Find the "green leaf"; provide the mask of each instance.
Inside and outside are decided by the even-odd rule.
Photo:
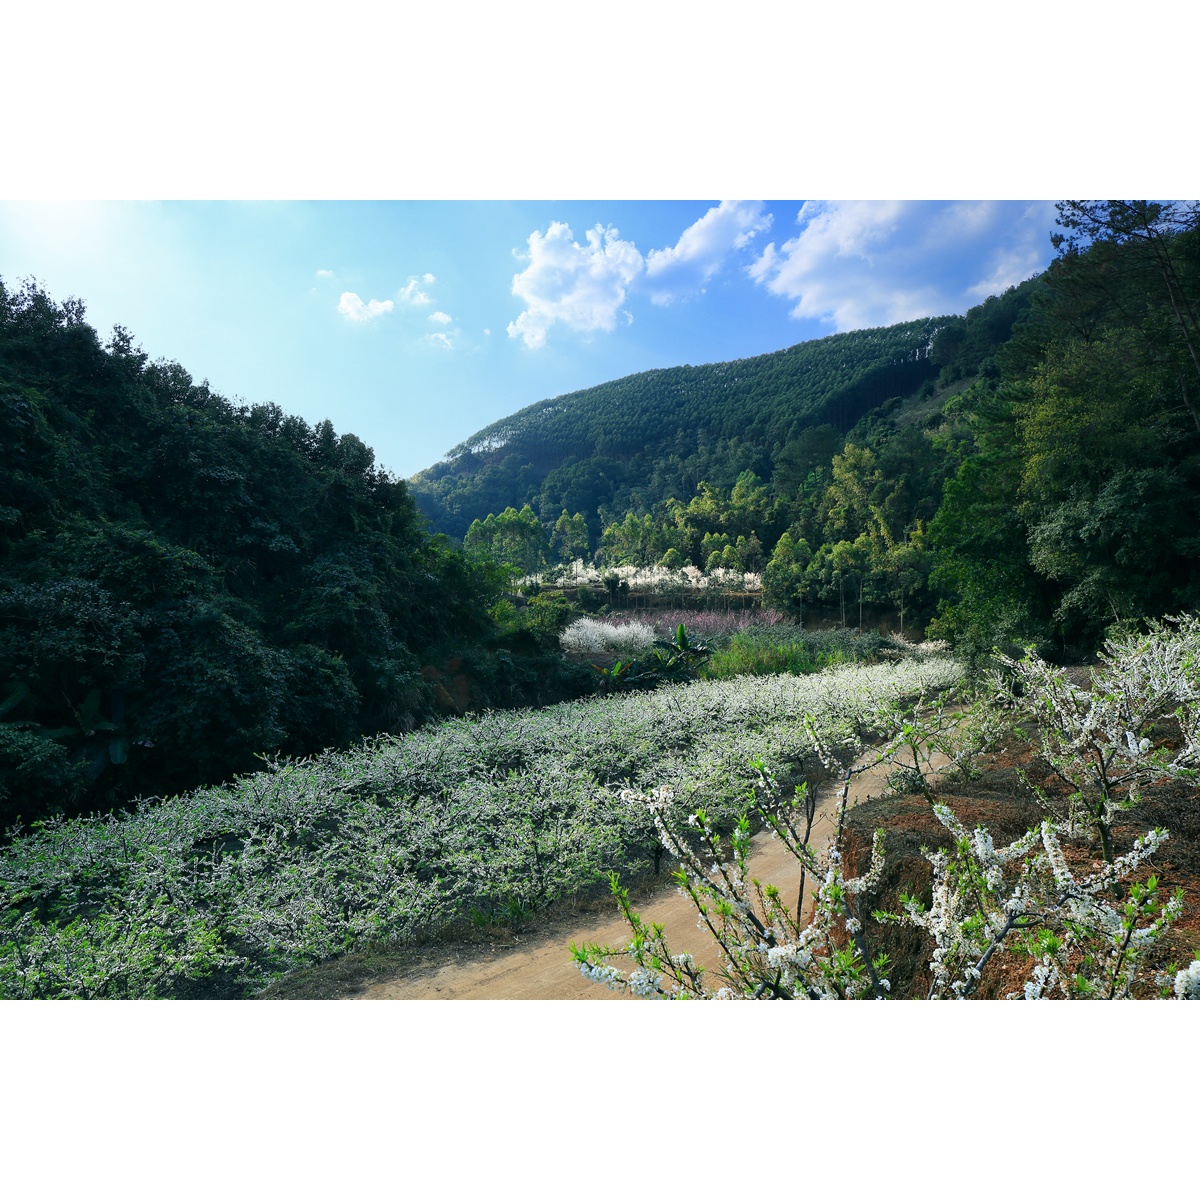
[[[0,705],[0,717],[4,716],[10,711],[19,705],[31,693],[27,684],[23,682],[18,682],[5,700]]]

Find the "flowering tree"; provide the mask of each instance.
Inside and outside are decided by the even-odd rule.
[[[876,913],[876,919],[910,923],[926,930],[935,942],[930,962],[933,978],[926,998],[965,998],[971,993],[996,950],[1019,943],[1009,935],[1028,935],[1022,948],[1037,961],[1022,993],[1010,993],[1008,998],[1041,999],[1056,991],[1066,998],[1128,998],[1147,951],[1182,911],[1182,889],[1163,900],[1154,875],[1143,885],[1133,884],[1127,903],[1116,907],[1103,899],[1117,881],[1125,879],[1169,838],[1164,830],[1155,830],[1136,842],[1133,851],[1085,878],[1076,879],[1063,856],[1060,829],[1048,820],[1000,850],[983,827],[969,834],[947,806],[937,805],[934,813],[955,838],[953,850],[926,854],[933,868],[932,901],[927,910],[914,898],[902,895],[903,914]]]
[[[885,736],[872,765],[889,762],[897,764],[892,779],[901,785],[899,790],[919,791],[932,805],[933,799],[932,785],[938,777],[969,773],[976,758],[996,745],[1008,728],[1007,721],[989,693],[967,685],[933,690],[923,689],[911,702],[901,703],[892,699],[880,701],[874,709],[872,725]]]
[[[626,947],[571,946],[572,954],[585,977],[642,997],[662,996],[674,999],[853,999],[869,994],[881,1000],[891,985],[881,974],[887,960],[869,955],[851,901],[876,885],[883,866],[883,834],[876,834],[870,871],[861,877],[846,879],[837,847],[817,856],[809,847],[807,832],[800,833],[808,790],[802,784],[790,801],[782,800],[771,776],[763,771],[756,791],[758,815],[806,869],[820,878],[811,921],[801,926],[802,899],[794,915],[778,889],[750,877],[745,869],[751,834],[748,820],[743,815],[730,837],[731,858],[722,862],[723,841],[702,809],[688,817],[685,828],[695,831],[697,847],[681,828],[670,787],[662,787],[648,795],[622,792],[625,802],[648,809],[664,846],[681,863],[675,877],[698,911],[698,928],[706,929],[722,952],[721,986],[713,989],[690,953],[673,953],[659,924],[646,924],[630,905],[627,891],[611,876],[613,893],[633,935]],[[617,957],[631,959],[633,968],[625,973],[608,961]]]
[[[644,923],[612,875],[613,893],[633,936],[625,947],[571,945],[572,955],[586,977],[640,997],[740,999],[848,999],[887,995],[886,957],[869,955],[852,903],[878,885],[884,861],[884,834],[876,830],[868,873],[847,879],[836,843],[821,856],[812,852],[800,830],[807,790],[802,786],[791,801],[780,801],[772,779],[763,774],[756,807],[765,825],[819,882],[811,919],[802,924],[802,903],[793,914],[778,889],[747,874],[750,825],[744,816],[730,838],[731,859],[721,862],[722,844],[702,809],[686,822],[698,834],[699,852],[671,819],[673,796],[665,786],[647,796],[626,792],[623,799],[649,809],[662,842],[681,864],[675,877],[699,913],[698,927],[707,931],[720,948],[722,987],[712,988],[691,954],[672,952],[660,925]],[[1146,954],[1183,910],[1183,890],[1163,898],[1156,877],[1132,886],[1122,905],[1105,899],[1117,881],[1125,880],[1169,838],[1157,829],[1137,841],[1130,853],[1084,877],[1074,876],[1061,849],[1062,828],[1048,821],[999,850],[985,828],[968,832],[947,806],[934,805],[935,816],[955,836],[954,850],[926,854],[933,868],[930,908],[905,895],[902,914],[876,913],[876,918],[916,925],[931,934],[933,979],[926,998],[968,998],[997,949],[1021,949],[1035,961],[1029,980],[1008,999],[1079,998],[1126,999],[1137,982],[1147,981]],[[1175,976],[1174,991],[1179,998],[1200,998],[1200,961]],[[632,970],[622,972],[610,959],[632,959]],[[838,823],[840,829],[848,790],[843,786]]]
[[[1105,863],[1114,863],[1111,829],[1115,814],[1139,802],[1143,785],[1165,777],[1195,781],[1200,779],[1200,618],[1188,615],[1168,623],[1153,622],[1147,634],[1120,633],[1106,641],[1098,668],[1091,669],[1091,691],[1076,688],[1062,671],[1056,670],[1029,652],[1023,660],[1002,659],[1024,692],[1014,703],[1036,720],[1040,754],[1053,773],[1072,789],[1064,805],[1055,805],[1041,789],[1034,789],[1044,807],[1074,831],[1089,825],[1099,839]],[[1179,723],[1181,739],[1173,752],[1150,739],[1157,721],[1170,717]]]

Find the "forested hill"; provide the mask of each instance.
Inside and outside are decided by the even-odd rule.
[[[370,447],[324,420],[315,427],[273,405],[236,405],[197,382],[177,363],[148,361],[122,328],[103,344],[76,300],[57,304],[33,284],[12,292],[0,280],[0,837],[15,819],[111,808],[140,794],[167,794],[256,768],[263,753],[309,754],[367,734],[405,728],[431,710],[420,656],[444,641],[490,633],[488,578],[427,536],[406,485],[376,468]]]
[[[588,557],[606,569],[630,567],[762,572],[764,602],[800,615],[817,606],[844,622],[870,620],[872,604],[973,654],[1030,644],[1064,658],[1092,653],[1115,622],[1127,626],[1200,605],[1200,203],[1063,201],[1052,242],[1058,253],[1045,272],[957,316],[828,338],[737,363],[645,373],[531,407],[475,436],[411,484],[434,527],[462,537],[468,559],[503,563],[522,575]]]
[[[936,334],[960,318],[926,318],[882,328],[833,335],[760,356],[735,361],[648,371],[536,403],[476,433],[449,452],[447,460],[413,477],[410,484],[414,497],[437,531],[461,538],[475,519],[533,501],[545,520],[555,520],[562,507],[583,512],[599,533],[599,506],[618,511],[629,507],[631,490],[645,502],[692,494],[701,479],[729,487],[747,467],[769,477],[772,452],[794,440],[803,428],[829,423],[846,432],[868,411],[893,396],[908,394],[939,371],[931,355]]]

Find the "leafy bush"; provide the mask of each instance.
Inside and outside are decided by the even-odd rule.
[[[596,596],[584,585],[580,585],[577,591],[577,602],[582,609],[586,612],[595,612],[602,606],[603,602],[600,597]]]
[[[592,663],[592,668],[598,675],[602,690],[610,690],[615,686],[653,687],[662,682],[680,682],[697,677],[700,669],[710,656],[711,648],[705,643],[689,639],[684,624],[679,624],[670,638],[657,638],[635,659],[623,662],[619,660],[607,668]]]
[[[705,676],[714,678],[742,674],[758,675],[788,673],[796,675],[813,673],[826,667],[846,661],[841,652],[813,652],[805,642],[797,640],[781,644],[763,643],[749,634],[737,634],[727,649],[716,652],[703,669]]]
[[[498,625],[501,637],[527,631],[539,647],[548,648],[554,646],[565,627],[577,616],[578,608],[560,596],[543,593],[534,590],[524,608],[517,609],[510,601],[503,599],[491,610],[491,615]]]
[[[807,631],[794,626],[780,625],[775,627],[755,628],[734,634],[725,648],[716,651],[703,669],[704,676],[716,678],[740,674],[810,674],[832,665],[876,658],[885,646],[895,653],[904,653],[902,645],[873,631],[861,633],[843,629]]]

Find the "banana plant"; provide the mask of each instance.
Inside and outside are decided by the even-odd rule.
[[[673,639],[658,639],[652,644],[653,652],[642,659],[643,665],[661,676],[690,676],[713,651],[707,643],[700,641],[689,641],[684,624],[677,625]]]
[[[77,742],[73,757],[84,764],[84,768],[90,780],[94,782],[110,765],[119,766],[127,763],[130,741],[124,726],[124,698],[120,690],[114,694],[107,718],[101,708],[101,689],[92,689],[81,704],[72,710],[77,724],[42,731],[44,736],[54,740],[66,740]]]
[[[597,672],[601,691],[607,691],[612,690],[635,677],[639,674],[637,660],[632,660],[625,662],[618,660],[609,667],[602,667],[595,664],[590,664],[593,670]]]
[[[693,676],[701,662],[713,652],[705,642],[690,642],[683,623],[676,628],[674,639],[657,639],[648,651],[636,659],[626,662],[618,661],[608,668],[591,665],[601,678],[601,690],[610,690],[624,684],[650,684],[656,681],[685,679]]]

